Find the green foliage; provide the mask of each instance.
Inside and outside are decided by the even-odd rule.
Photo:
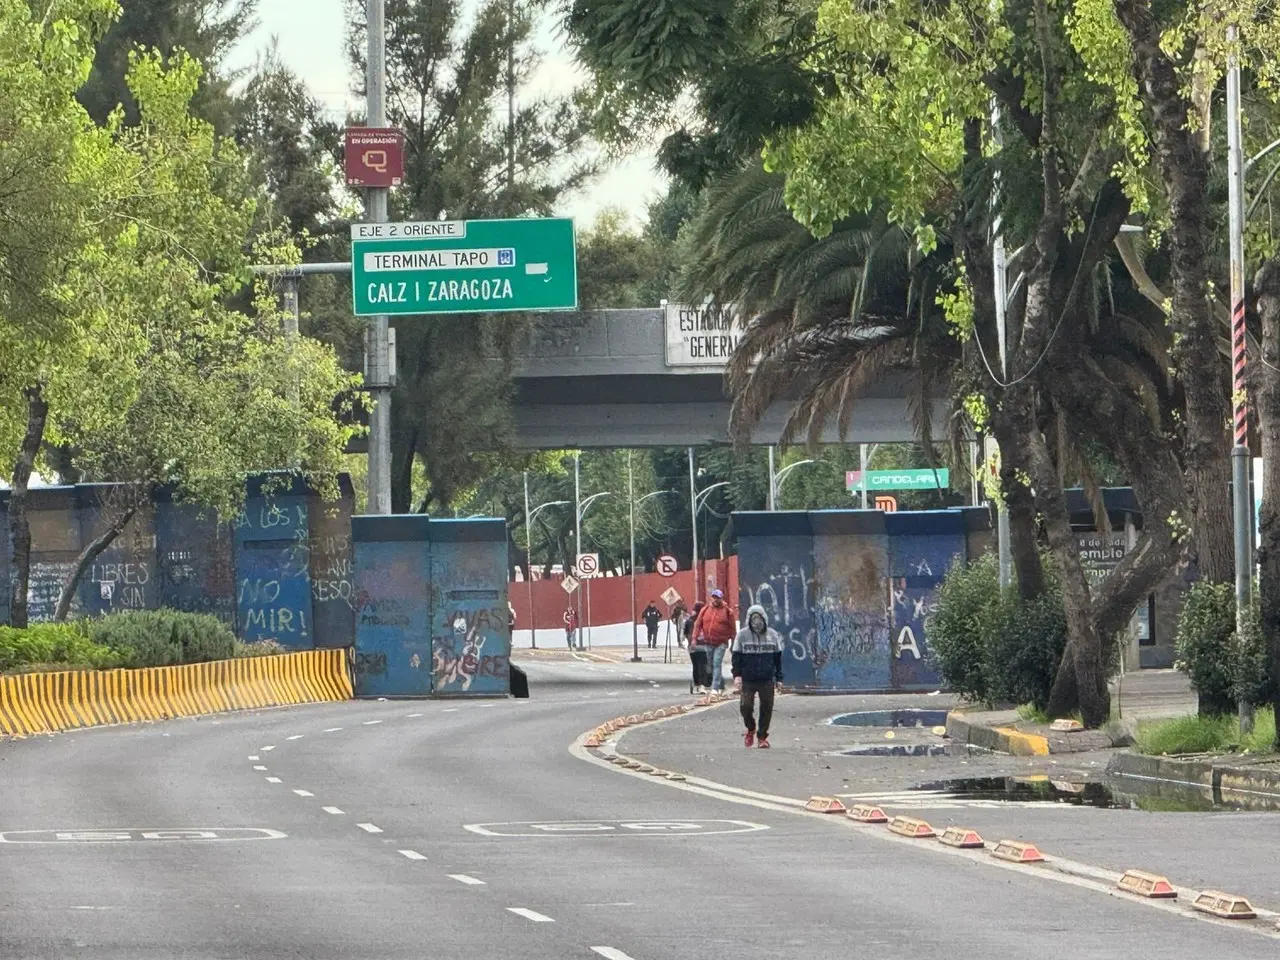
[[[1066,625],[1060,591],[1051,579],[1045,594],[1025,602],[1011,592],[1002,597],[998,581],[998,561],[993,555],[986,555],[964,566],[952,567],[939,592],[937,609],[931,616],[928,628],[931,645],[947,685],[970,700],[989,703],[1007,702],[1028,704],[1030,709],[1043,713],[1065,645]]]
[[[1189,715],[1166,720],[1139,724],[1135,736],[1138,752],[1149,755],[1156,755],[1218,752],[1225,749],[1238,729],[1234,719],[1228,716],[1211,716]]]
[[[93,642],[119,652],[122,667],[151,667],[229,659],[236,655],[236,640],[230,628],[213,616],[162,609],[151,611],[128,611],[109,615],[100,619],[87,621],[85,629]]]
[[[1233,584],[1198,581],[1192,585],[1184,597],[1175,640],[1177,668],[1188,675],[1192,686],[1204,701],[1230,711],[1235,701],[1232,695],[1236,679],[1236,663],[1233,655],[1235,626],[1235,600]]]
[[[82,668],[107,668],[120,665],[120,655],[107,644],[96,642],[87,635],[84,624],[38,623],[23,629],[0,626],[0,672],[24,672],[36,666],[48,666],[53,669]]]
[[[279,655],[289,653],[288,649],[273,639],[266,639],[249,643],[235,642],[233,656],[237,658],[246,658]]]

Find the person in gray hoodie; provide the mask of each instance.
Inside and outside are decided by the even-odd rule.
[[[745,626],[737,633],[732,643],[731,654],[732,674],[740,691],[740,707],[745,726],[744,745],[749,748],[755,743],[761,748],[770,748],[768,738],[776,690],[783,680],[783,641],[779,632],[769,627],[764,608],[754,604],[748,610]],[[760,703],[759,722],[755,719],[754,701],[758,694]]]

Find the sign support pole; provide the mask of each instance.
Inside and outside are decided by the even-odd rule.
[[[391,514],[391,400],[389,360],[389,319],[386,314],[374,316],[366,331],[366,377],[373,408],[370,414],[370,426],[368,460],[368,513],[373,514]],[[367,24],[367,60],[366,64],[367,124],[372,127],[384,127],[386,123],[385,96],[385,17],[384,0],[366,0]],[[368,188],[366,196],[366,220],[371,223],[385,223],[388,219],[388,188]]]
[[[635,504],[633,486],[632,451],[628,448],[627,455],[629,518],[630,536],[630,565],[631,619],[633,638],[633,652],[632,663],[641,663],[641,658],[638,652],[638,639],[636,606],[635,551],[634,508]]]

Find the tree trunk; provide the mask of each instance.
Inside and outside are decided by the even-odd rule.
[[[1208,297],[1207,242],[1209,222],[1207,161],[1188,122],[1189,106],[1177,68],[1161,48],[1163,33],[1146,0],[1115,0],[1116,14],[1131,38],[1137,77],[1153,121],[1155,154],[1168,195],[1170,226],[1168,234],[1172,279],[1170,324],[1178,340],[1173,359],[1186,396],[1185,467],[1193,513],[1191,518],[1197,562],[1201,576],[1216,583],[1234,580],[1233,528],[1229,490],[1230,476],[1229,436],[1225,427],[1229,410],[1228,369],[1218,355],[1216,323]]]
[[[27,406],[27,428],[13,470],[9,503],[9,522],[13,551],[14,570],[11,584],[10,623],[14,628],[28,627],[28,593],[30,577],[31,538],[27,508],[27,495],[36,457],[39,452],[48,415],[48,405],[43,396],[42,387],[38,385],[24,390]]]
[[[1101,642],[1095,624],[1088,582],[1080,558],[1077,538],[1071,527],[1067,503],[1043,438],[1033,432],[1030,438],[1030,456],[1037,501],[1041,508],[1050,549],[1058,566],[1067,630],[1066,648],[1051,692],[1048,710],[1051,716],[1066,716],[1078,705],[1085,727],[1097,728],[1109,720],[1110,706]]]
[[[63,622],[68,615],[79,585],[85,573],[99,556],[121,533],[136,511],[136,506],[127,508],[118,520],[114,522],[100,535],[83,548],[76,560],[76,566],[61,592],[54,616],[54,621]]]
[[[1019,597],[1025,601],[1041,595],[1045,588],[1045,580],[1039,552],[1036,510],[1034,496],[1022,478],[1030,475],[1026,439],[1017,432],[1006,415],[997,413],[992,416],[991,427],[1001,451],[1001,492],[1009,515],[1011,551]]]
[[[405,441],[401,444],[399,431],[393,431],[391,474],[391,512],[397,514],[407,514],[413,510],[412,477],[419,432],[415,425],[407,427]]]
[[[1259,271],[1254,282],[1262,328],[1261,345],[1262,363],[1254,366],[1263,462],[1263,482],[1260,523],[1261,543],[1258,551],[1260,616],[1262,630],[1268,645],[1269,697],[1276,716],[1280,718],[1280,262],[1270,259]],[[1280,751],[1280,731],[1273,749]]]

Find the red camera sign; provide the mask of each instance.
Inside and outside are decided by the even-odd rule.
[[[345,130],[344,164],[346,181],[349,186],[383,188],[401,185],[404,177],[404,136],[399,130],[392,128],[376,128],[358,127]]]

